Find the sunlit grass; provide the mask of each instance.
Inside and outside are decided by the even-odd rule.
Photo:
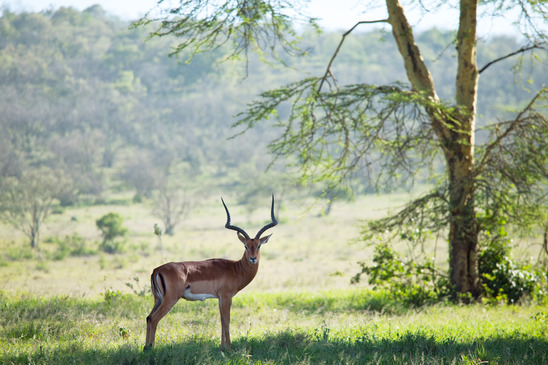
[[[198,260],[214,257],[240,258],[244,250],[234,233],[224,229],[225,213],[217,200],[204,203],[178,229],[175,236],[163,236],[161,242],[152,232],[155,220],[146,205],[112,205],[72,208],[53,216],[44,228],[42,244],[37,252],[27,248],[22,235],[5,226],[0,229],[0,363],[173,364],[246,364],[250,363],[293,364],[452,364],[548,364],[548,308],[535,306],[439,305],[418,310],[407,309],[383,291],[371,291],[366,284],[350,285],[350,278],[359,271],[357,261],[370,259],[371,249],[360,243],[350,243],[360,233],[359,220],[383,216],[387,208],[403,204],[406,195],[362,197],[355,203],[336,205],[328,217],[319,216],[320,208],[306,209],[308,202],[286,202],[271,240],[263,246],[259,273],[253,282],[234,298],[231,318],[232,352],[220,352],[220,322],[217,302],[213,300],[195,303],[180,301],[159,324],[155,351],[144,353],[145,319],[153,305],[148,276],[153,268],[167,261]],[[95,224],[96,219],[111,211],[121,214],[130,233],[126,239],[124,253],[112,255],[96,251],[101,238]],[[64,256],[57,259],[58,240],[76,233],[82,237],[92,253],[86,256]],[[231,209],[233,222],[250,231],[260,228],[267,218],[258,208],[250,217],[243,207],[235,205]],[[438,256],[445,261],[446,249],[440,242]]]
[[[440,305],[416,311],[393,308],[379,294],[357,289],[320,292],[249,293],[236,296],[232,319],[233,350],[225,353],[218,351],[220,324],[215,300],[197,303],[181,302],[160,322],[155,350],[143,354],[145,317],[153,298],[126,294],[111,293],[95,300],[64,297],[44,298],[28,295],[2,296],[1,321],[2,326],[0,355],[5,363],[151,363],[275,363],[300,364],[381,363],[440,364],[444,363],[541,364],[548,361],[548,330],[546,320],[546,309],[533,306],[460,306]],[[388,310],[374,310],[371,303],[380,303]]]

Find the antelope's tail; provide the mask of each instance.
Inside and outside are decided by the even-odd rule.
[[[155,300],[155,304],[152,313],[156,311],[161,304],[162,304],[164,295],[165,295],[166,289],[165,281],[163,275],[160,273],[153,273],[151,276],[151,286]]]

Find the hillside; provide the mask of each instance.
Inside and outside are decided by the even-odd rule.
[[[65,179],[66,187],[59,197],[62,205],[105,201],[113,191],[133,191],[137,198],[148,197],[174,175],[190,189],[238,192],[243,203],[259,190],[271,191],[283,185],[289,192],[292,182],[282,160],[263,178],[265,169],[271,161],[265,147],[277,134],[276,128],[266,123],[234,139],[227,139],[240,131],[231,128],[237,116],[260,92],[281,86],[309,74],[321,74],[340,39],[340,34],[330,33],[318,35],[308,31],[303,33],[303,47],[309,51],[311,57],[286,60],[293,69],[272,68],[252,58],[249,65],[220,62],[226,57],[221,48],[211,55],[199,55],[190,61],[167,57],[176,40],[168,37],[148,40],[149,29],[131,28],[129,24],[106,14],[99,5],[80,12],[67,7],[48,12],[15,14],[5,10],[0,20],[0,112],[0,177],[21,176],[24,169],[46,166]],[[405,77],[391,39],[380,39],[377,33],[359,33],[348,39],[337,60],[334,68],[341,84],[362,82],[373,83],[390,83]],[[527,91],[528,82],[538,85],[548,82],[548,76],[539,71],[529,71],[525,59],[521,75],[516,73],[516,79],[501,77],[497,70],[511,68],[513,61],[498,63],[482,76],[480,95],[480,125],[504,116],[505,110],[518,105],[530,96]],[[455,69],[451,34],[434,29],[420,35],[418,40],[425,51],[424,56],[430,66],[441,95],[449,97],[454,91],[453,76],[445,71]],[[479,65],[519,48],[519,42],[515,39],[500,36],[480,45]],[[251,191],[246,181],[252,180],[261,188]]]

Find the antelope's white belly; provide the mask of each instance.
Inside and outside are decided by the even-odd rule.
[[[216,298],[216,296],[209,294],[191,293],[190,288],[190,287],[185,290],[183,294],[183,298],[190,301],[203,301],[206,299]]]

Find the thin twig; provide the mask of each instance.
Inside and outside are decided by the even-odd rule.
[[[529,46],[525,46],[514,52],[508,54],[502,57],[496,59],[488,63],[479,70],[480,74],[493,64],[518,54],[526,52],[533,49],[544,49],[546,48],[542,46],[546,43],[534,43],[533,45]]]
[[[323,86],[324,82],[329,76],[334,77],[331,71],[331,67],[341,48],[344,42],[346,37],[354,31],[359,25],[366,24],[383,23],[387,23],[389,19],[382,19],[384,20],[365,21],[361,21],[357,22],[354,26],[344,33],[341,40],[330,61],[327,67],[323,77],[318,88],[318,93],[320,92]]]

